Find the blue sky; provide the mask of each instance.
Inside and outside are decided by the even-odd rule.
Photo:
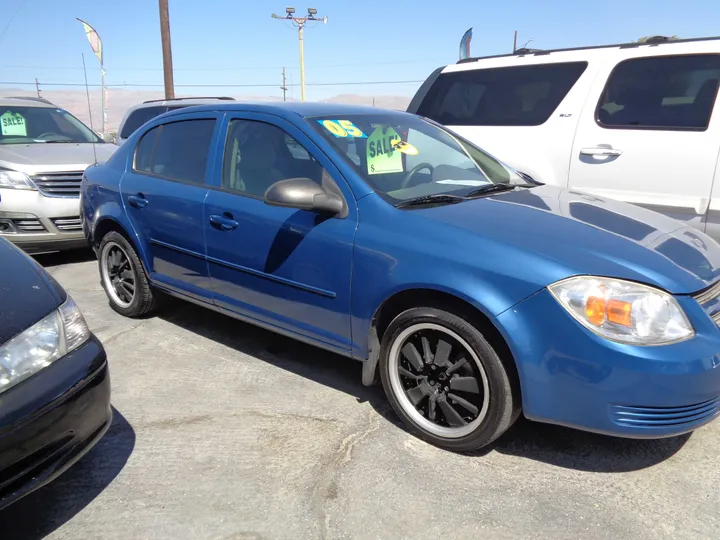
[[[720,34],[720,2],[693,0],[605,0],[598,2],[563,0],[485,2],[457,0],[449,2],[391,0],[365,3],[324,0],[294,5],[298,14],[313,6],[329,18],[328,25],[314,24],[305,32],[307,99],[319,99],[343,93],[412,95],[419,83],[366,84],[372,81],[416,81],[424,79],[436,66],[457,61],[459,41],[466,28],[475,27],[471,50],[473,56],[510,52],[514,29],[519,31],[519,45],[533,37],[532,47],[543,48],[587,45],[628,41],[646,35],[710,36]],[[162,68],[157,1],[153,0],[0,0],[0,42],[0,88],[10,82],[65,83],[83,84],[81,53],[85,53],[90,83],[100,83],[100,68],[75,17],[83,18],[96,28],[104,41],[107,84],[157,85],[146,90],[162,90]],[[281,0],[170,0],[171,28],[176,85],[178,94],[259,94],[280,96],[281,68],[286,66],[290,84],[299,84],[297,32],[289,23],[271,19],[271,13],[283,14],[286,4]],[[238,85],[274,85],[269,87],[180,87],[201,84]],[[317,86],[312,83],[351,83],[365,84]],[[290,93],[299,98],[297,85]],[[9,18],[17,10],[17,16],[7,25]]]

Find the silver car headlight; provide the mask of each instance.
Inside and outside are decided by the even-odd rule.
[[[81,312],[69,295],[64,304],[23,332],[0,346],[0,394],[53,363],[86,342],[91,334]]]
[[[36,188],[28,175],[22,172],[5,169],[0,169],[0,188],[6,188],[28,190],[35,190]]]
[[[616,279],[587,276],[579,276],[557,282],[547,287],[552,295],[573,317],[590,330],[607,339],[627,344],[647,346],[668,344],[686,340],[696,335],[693,328],[679,304],[672,296],[656,288],[632,282]]]

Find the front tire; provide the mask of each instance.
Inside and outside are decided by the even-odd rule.
[[[430,443],[454,451],[473,451],[488,445],[508,429],[519,415],[519,397],[513,389],[508,371],[497,353],[479,330],[460,317],[439,309],[431,308],[412,308],[400,314],[391,322],[383,336],[380,360],[380,375],[385,392],[394,410],[413,434]]]
[[[118,313],[127,317],[140,317],[150,313],[156,308],[156,296],[149,285],[149,281],[137,253],[125,237],[117,232],[113,231],[106,234],[100,242],[98,253],[99,266],[102,285],[108,297],[111,308]]]

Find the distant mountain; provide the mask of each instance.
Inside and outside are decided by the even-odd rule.
[[[111,88],[108,92],[107,100],[108,106],[108,114],[106,132],[111,132],[116,130],[127,108],[144,101],[163,98],[164,93],[156,91],[118,90]],[[41,90],[41,96],[67,110],[84,122],[90,125],[86,92],[82,90]],[[365,105],[394,109],[405,110],[411,99],[409,96],[381,95],[375,97],[352,94],[342,94],[319,101],[326,102]],[[101,94],[99,89],[90,90],[90,98],[92,117],[92,124],[96,131],[101,131]],[[0,96],[37,96],[34,91],[21,90],[8,88],[0,90]],[[238,100],[255,101],[278,101],[278,97],[271,97],[264,95],[240,95],[232,97]]]

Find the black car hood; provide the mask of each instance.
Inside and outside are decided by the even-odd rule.
[[[0,345],[24,331],[47,315],[64,302],[66,295],[63,290],[51,276],[36,262],[23,252],[5,240],[0,237]]]

